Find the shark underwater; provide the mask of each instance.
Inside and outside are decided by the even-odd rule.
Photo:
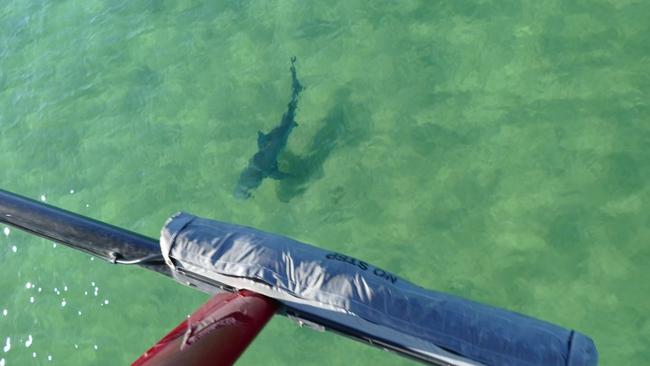
[[[249,161],[247,166],[241,173],[233,193],[236,198],[241,199],[247,199],[251,197],[253,191],[260,186],[265,178],[282,179],[288,175],[282,172],[278,169],[278,156],[283,151],[286,146],[288,138],[293,128],[297,126],[295,120],[295,116],[298,103],[298,97],[303,88],[297,78],[295,65],[296,59],[294,55],[291,59],[292,92],[290,101],[287,110],[283,115],[279,125],[272,129],[269,133],[265,134],[259,130],[257,140],[258,150]]]

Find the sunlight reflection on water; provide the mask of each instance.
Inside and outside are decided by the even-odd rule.
[[[4,343],[2,347],[3,356],[0,360],[0,366],[15,365],[13,359],[25,362],[25,357],[50,362],[69,354],[58,346],[52,347],[52,339],[43,336],[41,321],[50,322],[46,319],[42,319],[36,315],[46,313],[55,318],[72,320],[71,313],[76,319],[102,317],[101,313],[111,304],[110,297],[105,295],[99,299],[101,282],[69,275],[62,275],[55,273],[49,275],[40,271],[36,268],[26,267],[15,261],[22,261],[25,255],[30,256],[37,252],[29,246],[25,253],[18,253],[16,243],[24,242],[24,237],[16,237],[10,228],[3,226],[2,231],[7,239],[6,251],[18,255],[15,260],[6,263],[16,268],[13,281],[21,281],[20,290],[11,297],[6,297],[0,301],[1,316],[0,321],[0,336],[4,336]],[[101,344],[99,340],[86,337],[82,338],[73,334],[59,334],[57,338],[66,339],[70,348],[82,353],[84,348],[97,352]],[[24,317],[28,313],[34,320],[23,322],[21,326],[15,328],[9,333],[3,330],[2,322],[17,320],[11,315]],[[12,308],[22,309],[16,313]],[[55,246],[49,250],[58,251]],[[56,358],[56,352],[63,352]],[[27,238],[31,242],[35,239]]]

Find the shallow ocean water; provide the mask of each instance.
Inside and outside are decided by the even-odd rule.
[[[650,186],[650,102],[648,2],[640,1],[328,1],[130,1],[5,1],[0,4],[0,187],[154,237],[167,217],[179,210],[267,230],[369,261],[423,286],[513,310],[584,332],[596,341],[603,365],[640,365],[650,361]],[[62,246],[0,226],[0,365],[128,365],[208,297],[151,272],[108,264]],[[240,360],[238,365],[407,365],[413,362],[329,333],[316,333],[277,316]],[[257,130],[268,131],[279,122],[290,96],[289,58],[296,55],[299,80],[307,87],[299,101],[297,122],[279,166],[293,177],[280,181],[266,180],[248,201],[233,199],[235,181],[256,149]]]

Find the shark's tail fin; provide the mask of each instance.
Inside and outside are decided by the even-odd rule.
[[[296,56],[292,56],[291,59],[291,65],[290,69],[292,76],[292,95],[293,99],[296,99],[301,91],[304,89],[303,85],[298,81],[295,65],[297,59]]]

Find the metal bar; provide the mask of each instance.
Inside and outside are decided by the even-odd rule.
[[[128,261],[143,258],[153,258],[160,253],[159,245],[157,240],[99,221],[0,189],[0,221],[17,228],[42,237],[88,253],[114,263],[118,260]],[[162,263],[153,263],[148,260],[138,265],[171,276],[170,270]]]

